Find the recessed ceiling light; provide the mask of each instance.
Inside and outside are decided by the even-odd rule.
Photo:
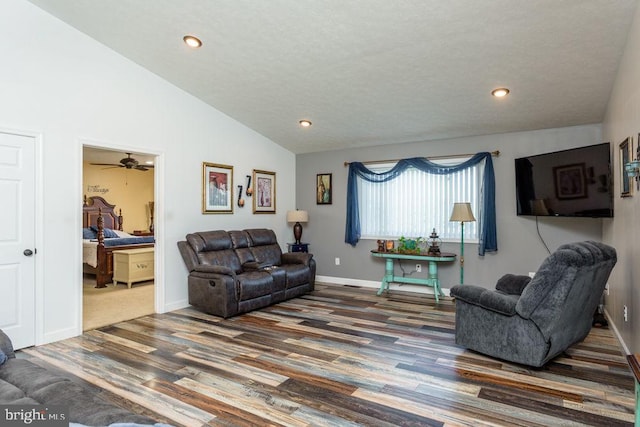
[[[183,40],[189,47],[194,48],[198,48],[202,46],[202,44],[201,40],[194,36],[191,35],[187,35],[183,37]]]
[[[308,120],[300,120],[299,122],[300,126],[305,127],[310,127],[312,124],[312,122]]]
[[[499,98],[507,96],[510,92],[510,90],[506,88],[496,88],[498,89],[494,89],[491,93],[494,97],[498,97]]]

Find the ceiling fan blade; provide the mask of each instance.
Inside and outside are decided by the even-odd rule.
[[[124,167],[124,166],[120,164],[104,163],[90,163],[91,165],[108,166],[120,167]]]
[[[145,166],[139,165],[132,168],[138,170],[143,171],[148,171],[148,168]]]

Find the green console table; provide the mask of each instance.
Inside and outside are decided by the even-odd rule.
[[[456,255],[451,253],[441,253],[440,256],[433,256],[425,254],[403,254],[391,252],[386,252],[370,251],[374,257],[384,258],[386,262],[385,269],[385,274],[382,280],[380,288],[376,295],[381,295],[384,291],[388,291],[390,282],[409,284],[424,285],[433,287],[436,302],[439,302],[439,296],[444,295],[441,290],[438,275],[438,262],[452,262],[456,260]],[[424,261],[428,262],[428,278],[415,278],[399,276],[394,276],[394,260],[407,260]]]

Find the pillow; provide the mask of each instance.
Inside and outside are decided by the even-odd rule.
[[[120,238],[124,238],[135,237],[130,234],[123,231],[117,230],[111,230]]]
[[[117,238],[119,237],[117,233],[116,234],[114,230],[107,228],[105,228],[104,231],[105,238]]]
[[[1,350],[0,351],[0,366],[4,364],[7,360],[8,358],[6,354]]]
[[[90,228],[83,228],[82,231],[83,235],[83,239],[96,239],[97,237],[97,233]]]
[[[114,232],[114,230],[108,228],[104,228],[103,233],[104,231],[104,237],[107,238],[117,238],[119,237],[117,233]],[[91,230],[92,230],[96,233],[96,237],[93,238],[97,238],[97,236],[98,228],[95,226],[91,226]]]

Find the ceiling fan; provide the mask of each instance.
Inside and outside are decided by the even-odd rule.
[[[119,164],[105,163],[90,163],[91,165],[95,165],[115,167],[123,167],[127,169],[134,169],[142,171],[146,171],[155,166],[151,165],[139,165],[139,162],[135,159],[131,157],[131,153],[126,153],[127,157],[120,160]]]

